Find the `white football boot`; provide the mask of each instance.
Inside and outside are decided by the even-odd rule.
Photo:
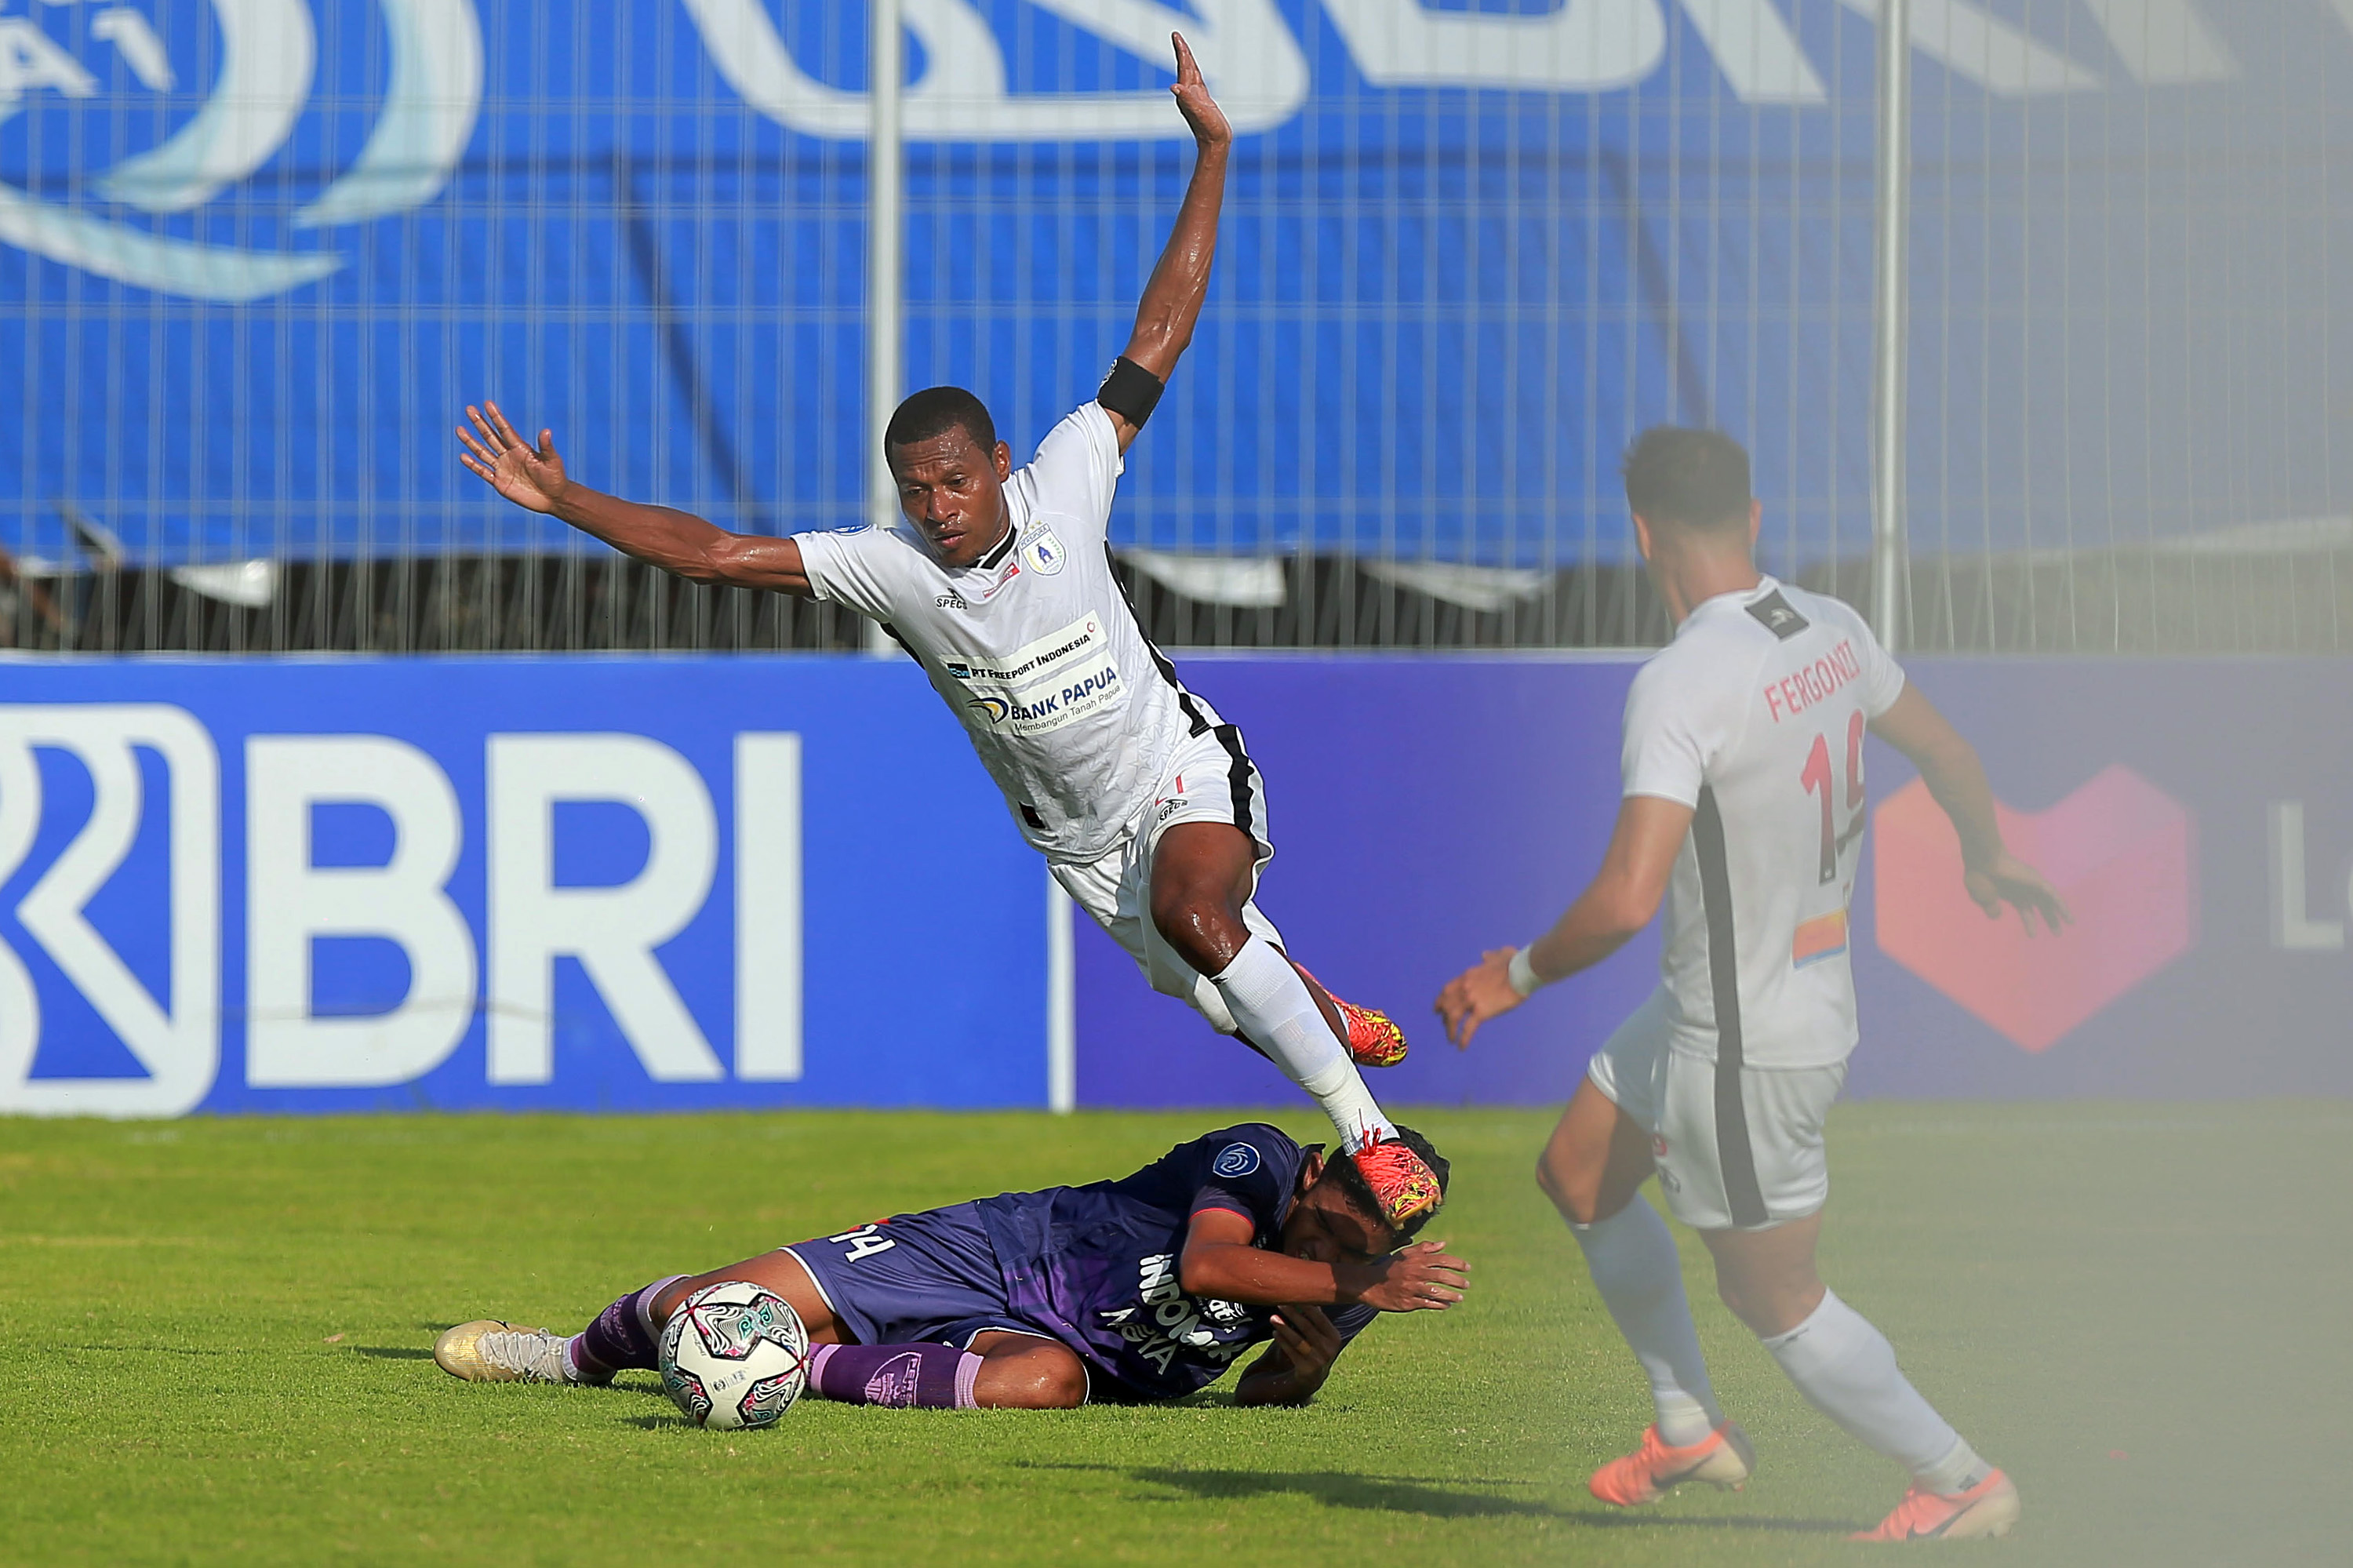
[[[561,1384],[575,1381],[567,1370],[565,1353],[569,1337],[537,1329],[521,1328],[498,1320],[477,1320],[450,1328],[437,1340],[433,1357],[442,1370],[461,1380],[472,1382],[533,1382]]]

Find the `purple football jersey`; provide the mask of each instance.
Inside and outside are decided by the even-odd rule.
[[[1206,1208],[1228,1209],[1252,1221],[1255,1245],[1276,1249],[1305,1155],[1301,1146],[1271,1125],[1250,1123],[1225,1128],[1181,1145],[1137,1173],[1113,1181],[982,1200],[978,1204],[1015,1312],[1049,1329],[1138,1399],[1178,1398],[1214,1382],[1248,1351],[1271,1338],[1268,1308],[1188,1296],[1178,1282],[1178,1260],[1191,1215]],[[1362,1305],[1327,1309],[1343,1337],[1353,1338],[1377,1313]]]

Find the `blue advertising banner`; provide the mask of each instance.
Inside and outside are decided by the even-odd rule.
[[[125,1116],[415,1107],[669,1108],[816,1105],[1017,1106],[1045,1099],[1047,882],[955,725],[905,661],[487,661],[9,663],[0,716],[0,1110]]]
[[[427,1107],[675,1108],[818,1105],[986,1107],[1047,1104],[1055,922],[1070,919],[948,714],[903,660],[638,660],[6,663],[10,701],[0,705],[0,1112],[130,1116]],[[1892,751],[1869,748],[1873,818],[1852,927],[1863,1032],[1849,1089],[1871,1097],[2206,1097],[2353,1093],[2353,800],[2352,666],[2327,661],[1920,661],[1912,675],[1979,746],[2003,805],[2006,838],[2059,885],[2078,923],[2053,941],[1984,918],[1961,895],[1950,828]],[[1186,676],[1249,735],[1278,850],[1261,895],[1295,954],[1344,995],[1395,1012],[1417,1044],[1376,1086],[1393,1103],[1558,1103],[1590,1053],[1654,983],[1655,934],[1451,1051],[1426,1010],[1442,982],[1487,947],[1524,941],[1555,917],[1597,864],[1617,803],[1619,719],[1631,659],[1192,659]],[[1288,1103],[1297,1093],[1254,1055],[1149,988],[1107,938],[1075,917],[1076,1100],[1101,1107]]]
[[[2001,801],[2006,839],[2058,883],[2078,922],[2057,939],[2025,939],[2015,922],[1990,923],[1962,895],[1951,829],[1897,754],[1874,742],[1867,752],[1873,810],[1852,927],[1863,1037],[1848,1084],[1855,1096],[1940,1097],[2136,1097],[2194,1098],[2353,1093],[2353,894],[2352,668],[2340,661],[1919,660],[1910,674],[1980,748]],[[1617,805],[1620,717],[1632,660],[1197,660],[1187,679],[1244,728],[1263,769],[1277,853],[1261,897],[1300,958],[1345,996],[1394,1011],[1416,1044],[1407,1063],[1375,1077],[1376,1091],[1394,1103],[1558,1103],[1571,1093],[1591,1053],[1655,981],[1655,929],[1589,974],[1548,991],[1456,1054],[1428,1011],[1441,984],[1488,948],[1525,942],[1554,920],[1597,867]],[[1082,927],[1079,938],[1080,1097],[1092,1105],[1264,1104],[1295,1093],[1269,1067],[1145,988],[1116,948]]]
[[[1240,554],[1322,550],[1537,567],[1624,556],[1614,461],[1633,430],[1663,418],[1719,425],[1751,446],[1784,566],[1864,546],[1875,6],[1851,0],[908,0],[902,384],[971,386],[1025,454],[1118,353],[1191,162],[1169,98],[1171,28],[1184,27],[1239,132],[1219,256],[1201,333],[1135,458],[1113,533],[1120,546]],[[496,396],[529,428],[553,427],[577,476],[761,533],[849,524],[866,497],[868,7],[852,0],[142,0],[128,5],[49,2],[0,8],[0,363],[16,367],[16,402],[0,425],[0,546],[71,559],[70,514],[110,527],[142,563],[550,549],[561,527],[496,503],[454,463],[448,432],[465,401]],[[2353,247],[2353,13],[2308,0],[1947,0],[1915,10],[1914,548],[2002,548],[2336,514],[2323,450],[2344,355],[2339,257]]]

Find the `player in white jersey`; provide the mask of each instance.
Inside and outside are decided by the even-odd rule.
[[[1168,242],[1144,293],[1129,343],[1094,397],[1058,424],[1018,473],[986,408],[965,390],[937,387],[906,398],[885,429],[885,450],[903,513],[899,525],[774,537],[728,534],[686,513],[624,501],[568,481],[548,429],[526,443],[494,405],[470,409],[460,461],[519,505],[554,515],[634,556],[698,581],[830,599],[874,619],[914,657],[963,724],[1028,840],[1045,854],[1056,880],[1128,951],[1153,983],[1265,1054],[1319,1101],[1398,1224],[1437,1205],[1436,1176],[1400,1142],[1356,1070],[1403,1059],[1404,1035],[1386,1015],[1337,1001],[1286,957],[1279,932],[1253,903],[1258,876],[1273,853],[1261,782],[1237,728],[1186,687],[1138,626],[1111,566],[1107,524],[1123,461],[1192,335],[1207,292],[1231,133],[1181,36],[1176,38],[1176,103],[1197,138],[1198,162]]]
[[[1625,710],[1621,809],[1599,873],[1556,925],[1525,948],[1501,948],[1447,985],[1437,1005],[1457,1044],[1544,985],[1600,962],[1666,909],[1661,985],[1599,1052],[1539,1163],[1539,1181],[1577,1234],[1597,1287],[1651,1383],[1657,1418],[1638,1450],[1592,1478],[1594,1495],[1622,1507],[1650,1502],[1683,1480],[1744,1485],[1754,1461],[1746,1436],[1716,1405],[1698,1345],[1672,1236],[1638,1189],[1655,1171],[1672,1211],[1700,1233],[1715,1259],[1721,1296],[1810,1400],[1852,1434],[1914,1471],[1913,1489],[1868,1539],[2003,1534],[2019,1515],[2015,1486],[1976,1455],[1902,1375],[1888,1340],[1820,1281],[1814,1254],[1828,1189],[1822,1128],[1857,1037],[1846,919],[1865,821],[1863,739],[1875,733],[1914,761],[1961,837],[1968,893],[1991,918],[2011,905],[2028,927],[2056,933],[2068,916],[2045,880],[2002,848],[1989,783],[1975,752],[1912,685],[1851,607],[1764,577],[1752,563],[1758,522],[1745,451],[1715,432],[1660,428],[1630,449],[1624,471],[1639,547],[1677,631],[1637,675]]]

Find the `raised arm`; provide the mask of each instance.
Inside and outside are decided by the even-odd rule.
[[[727,533],[698,516],[674,509],[630,502],[569,481],[549,429],[543,429],[536,448],[522,440],[493,401],[467,408],[472,429],[458,427],[461,462],[509,500],[528,510],[552,515],[634,557],[700,583],[807,594],[809,587],[797,544],[793,539]]]
[[[2057,895],[2039,873],[2010,853],[2002,843],[1990,785],[1977,752],[1915,685],[1907,683],[1894,704],[1871,725],[1873,732],[1894,746],[1915,765],[1933,796],[1955,825],[1961,844],[1966,890],[1989,918],[1999,918],[2005,903],[2017,908],[2028,934],[2032,934],[2038,916],[2045,930],[2054,934],[2073,918]]]
[[[1215,249],[1232,132],[1228,120],[1210,95],[1189,48],[1181,35],[1172,35],[1179,78],[1171,91],[1197,142],[1197,163],[1170,236],[1142,296],[1130,339],[1121,356],[1164,385],[1192,338],[1203,305]],[[1123,453],[1137,435],[1141,424],[1106,401]]]

